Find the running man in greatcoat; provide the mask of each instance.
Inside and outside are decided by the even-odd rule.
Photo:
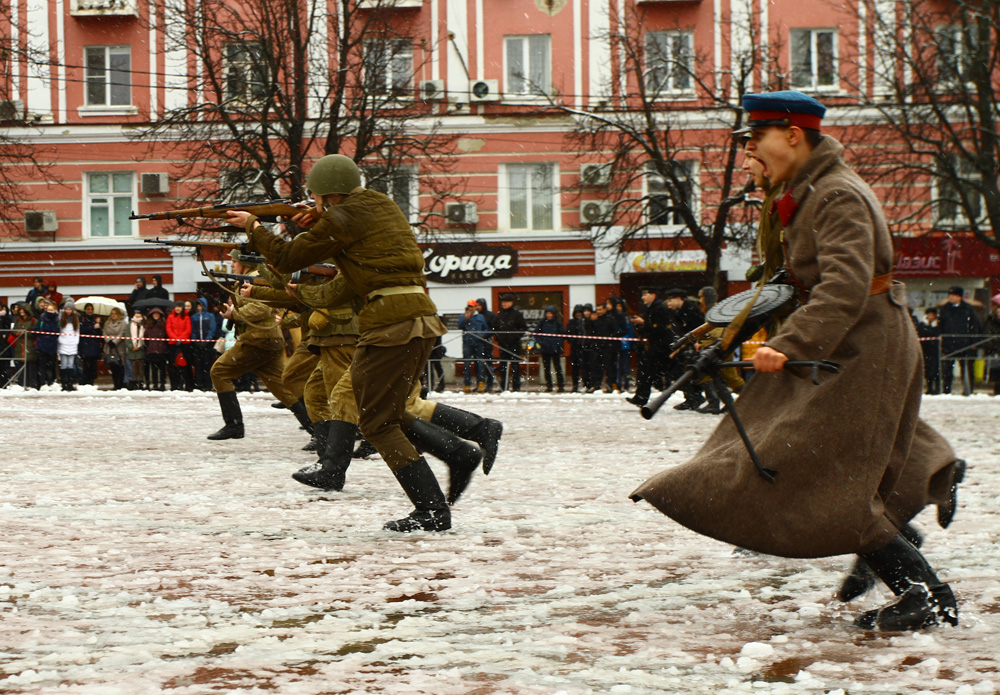
[[[818,132],[826,108],[812,97],[788,91],[743,97],[751,135],[746,149],[764,163],[770,180],[785,189],[776,205],[783,224],[787,266],[799,287],[801,305],[754,356],[755,377],[747,384],[735,406],[764,465],[779,471],[773,484],[758,475],[730,417],[726,416],[692,460],[656,475],[633,492],[633,500],[645,499],[673,519],[702,534],[758,552],[804,558],[856,553],[899,598],[894,604],[861,614],[854,623],[862,628],[892,630],[918,629],[940,623],[958,624],[957,602],[950,586],[941,580],[919,550],[900,531],[930,500],[953,512],[954,490],[963,472],[955,458],[917,450],[928,440],[916,435],[924,374],[919,343],[907,311],[903,286],[891,281],[892,243],[880,206],[870,188],[842,161],[842,145]],[[831,360],[841,365],[840,374],[822,379],[820,386],[783,368],[787,360]]]

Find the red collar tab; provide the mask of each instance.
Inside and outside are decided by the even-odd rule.
[[[793,219],[798,209],[798,204],[792,196],[791,191],[789,191],[777,201],[777,210],[782,222],[782,225],[787,227]]]
[[[783,120],[790,126],[820,130],[821,126],[822,117],[817,115],[802,113],[792,113],[785,111],[751,110],[748,117],[748,126],[752,128],[755,121],[779,121]]]

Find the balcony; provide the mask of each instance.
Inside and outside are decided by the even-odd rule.
[[[138,17],[138,0],[71,0],[70,15],[76,17]]]

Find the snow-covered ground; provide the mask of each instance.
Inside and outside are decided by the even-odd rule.
[[[244,440],[210,443],[204,436],[222,425],[215,395],[84,391],[72,393],[0,391],[0,692],[104,695],[158,693],[424,693],[438,695],[625,693],[996,693],[1000,684],[1000,452],[1000,399],[940,396],[924,399],[923,416],[946,435],[970,465],[956,520],[946,532],[936,526],[933,508],[916,519],[926,536],[925,553],[960,597],[962,625],[911,634],[879,635],[853,629],[852,616],[889,599],[884,588],[845,607],[832,596],[850,559],[795,560],[734,554],[733,548],[694,534],[626,495],[650,474],[690,456],[717,418],[667,409],[648,423],[620,395],[443,395],[441,401],[501,419],[506,427],[496,468],[489,477],[478,476],[454,510],[454,530],[402,536],[381,531],[382,522],[405,515],[411,507],[381,460],[355,461],[343,494],[311,492],[288,475],[312,459],[290,413],[272,409],[267,394],[240,395],[249,432]]]

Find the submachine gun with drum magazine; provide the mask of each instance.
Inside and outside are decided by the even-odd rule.
[[[796,307],[796,289],[789,284],[772,283],[739,293],[717,303],[706,314],[706,324],[678,339],[671,347],[675,354],[713,328],[724,328],[722,339],[692,354],[682,375],[640,411],[645,420],[651,419],[671,395],[689,383],[697,383],[708,377],[715,385],[720,398],[740,435],[759,474],[773,484],[777,471],[767,468],[762,464],[734,407],[734,400],[719,371],[727,367],[753,367],[753,361],[727,361],[738,346],[771,321],[790,313]],[[788,360],[784,368],[809,368],[813,382],[819,384],[819,370],[839,373],[838,363],[824,360]]]

